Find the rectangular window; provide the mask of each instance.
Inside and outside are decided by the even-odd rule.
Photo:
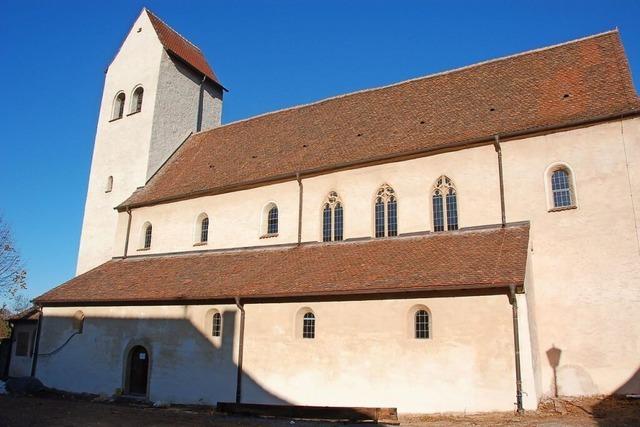
[[[323,213],[323,240],[324,242],[328,242],[332,240],[331,231],[332,226],[331,223],[331,209],[328,205],[324,208]]]
[[[17,335],[16,343],[16,347],[15,356],[28,356],[29,348],[29,340],[30,334],[27,332],[19,332]]]
[[[387,229],[387,236],[397,236],[397,203],[394,198],[388,202],[387,207],[388,224]]]
[[[457,206],[456,195],[455,193],[451,194],[451,193],[446,196],[447,210],[447,230],[457,230],[458,228]]]
[[[440,195],[434,194],[433,199],[433,212],[434,230],[435,232],[444,231],[444,224],[443,205],[442,196]]]
[[[339,203],[334,210],[334,241],[343,241],[343,209]]]
[[[385,237],[384,216],[384,204],[382,201],[378,201],[375,206],[375,237]]]

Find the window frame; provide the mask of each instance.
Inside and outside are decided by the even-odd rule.
[[[193,230],[193,236],[194,246],[201,246],[208,245],[211,239],[211,226],[212,228],[211,220],[209,216],[206,212],[202,212],[196,217]],[[203,240],[204,225],[205,220],[207,221],[206,232],[206,238],[207,239]]]
[[[399,235],[399,216],[398,212],[399,198],[397,193],[393,187],[386,183],[378,187],[374,196],[373,203],[373,237],[378,238],[395,237]],[[394,207],[394,216],[395,222],[392,224],[389,206],[391,203]],[[379,227],[380,223],[379,219],[381,220],[382,229]],[[380,218],[379,214],[383,215]]]
[[[129,114],[130,115],[142,112],[142,105],[144,101],[144,93],[145,91],[143,85],[138,85],[131,91],[131,98]],[[142,96],[139,96],[139,92],[141,92]]]
[[[260,239],[269,238],[273,238],[278,236],[280,231],[280,212],[277,202],[271,201],[263,206],[260,222]],[[276,213],[275,226],[275,232],[271,232],[273,228],[270,228],[271,224],[271,213],[274,208]]]
[[[122,91],[118,91],[115,96],[112,104],[112,108],[111,117],[110,121],[113,121],[121,119],[124,117],[124,109],[126,102],[126,94]]]
[[[344,241],[344,204],[336,191],[330,191],[321,206],[321,220],[320,241],[327,243],[331,242]],[[339,229],[340,233],[338,235],[338,225],[337,218],[340,218],[340,225]],[[337,211],[339,211],[339,215],[335,215]],[[328,230],[325,228],[328,224]]]
[[[222,317],[220,312],[219,311],[215,311],[211,316],[211,336],[214,338],[220,338],[222,335]]]
[[[153,240],[153,227],[151,222],[145,221],[141,229],[138,251],[146,251],[151,249],[151,245]],[[147,235],[149,229],[151,230],[149,239],[147,239]],[[147,246],[147,240],[149,241]]]
[[[434,331],[433,314],[431,309],[423,303],[412,305],[407,312],[406,323],[406,337],[410,340],[417,342],[430,342],[434,337]],[[426,332],[427,337],[418,337],[418,322],[417,315],[421,312],[425,312],[427,316],[427,320],[426,324],[427,328]]]
[[[441,174],[435,181],[431,188],[429,200],[430,200],[431,220],[430,225],[432,232],[440,232],[455,231],[461,228],[459,199],[459,191],[453,180],[445,174]],[[450,199],[454,200],[454,205],[455,209],[451,209]],[[435,202],[439,198],[439,209],[436,209]],[[455,214],[455,222],[452,221],[452,210]],[[436,224],[436,219],[440,219],[441,223]]]
[[[544,172],[544,179],[545,193],[547,208],[547,212],[558,212],[577,209],[579,205],[578,200],[578,195],[576,183],[576,176],[572,167],[565,162],[558,161],[549,165]],[[555,206],[554,193],[552,186],[552,178],[554,173],[559,170],[564,170],[567,174],[568,189],[572,204],[565,206]]]
[[[307,311],[302,317],[302,334],[301,338],[306,340],[307,339],[316,339],[316,318],[315,314],[311,311]]]

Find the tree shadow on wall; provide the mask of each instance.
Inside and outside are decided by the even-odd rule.
[[[65,391],[114,395],[119,388],[124,394],[132,394],[132,382],[140,383],[140,364],[132,365],[132,352],[135,348],[135,358],[146,359],[147,381],[147,392],[139,397],[176,403],[203,404],[214,405],[220,401],[235,402],[238,366],[233,356],[237,350],[236,317],[239,311],[221,311],[221,336],[213,337],[213,313],[208,312],[203,322],[203,327],[196,327],[190,319],[160,318],[127,318],[85,317],[80,331],[73,318],[48,316],[44,317],[36,374],[46,385]],[[249,375],[243,372],[241,385],[243,397],[246,392],[254,402],[285,405],[290,403],[270,392]]]

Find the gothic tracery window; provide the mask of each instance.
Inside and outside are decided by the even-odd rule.
[[[458,230],[458,220],[457,195],[455,187],[452,181],[447,177],[442,175],[437,181],[433,189],[432,195],[433,223],[434,231],[454,230]]]
[[[329,194],[324,204],[322,217],[323,227],[323,242],[335,241],[339,241],[343,240],[343,207],[338,194],[332,190]]]
[[[375,237],[382,237],[397,236],[397,199],[396,194],[392,187],[384,183],[377,192],[376,196],[374,209],[375,223]]]

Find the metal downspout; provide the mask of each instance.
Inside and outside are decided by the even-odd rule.
[[[241,403],[241,395],[242,397],[241,388],[242,372],[243,356],[244,334],[245,315],[245,311],[239,297],[236,297],[235,300],[236,305],[240,311],[241,315],[240,320],[239,343],[238,348],[237,377],[236,382],[236,396],[235,403]]]
[[[200,132],[202,128],[203,111],[204,93],[204,84],[206,79],[206,75],[204,75],[202,80],[200,84],[199,96],[198,105],[197,115],[196,132]]]
[[[301,178],[299,173],[296,173],[296,179],[298,183],[299,187],[299,195],[298,218],[298,229],[297,244],[299,245],[301,244],[302,226],[302,220],[303,198],[303,186]]]
[[[500,190],[501,214],[501,222],[503,229],[506,225],[506,218],[505,205],[504,188],[503,167],[501,146],[500,144],[499,135],[495,135],[494,140],[494,147],[498,157],[499,180]]]
[[[515,361],[516,379],[516,396],[517,410],[518,414],[524,414],[522,394],[522,381],[521,374],[520,353],[519,332],[518,311],[518,307],[515,289],[515,285],[510,285],[509,301],[512,307],[513,327]]]
[[[132,216],[130,208],[127,208],[126,213],[127,211],[128,216],[127,229],[125,241],[124,251],[123,258],[127,257],[130,234],[131,221],[132,217]]]
[[[35,345],[34,345],[32,362],[31,371],[31,377],[35,377],[36,370],[38,357],[39,347],[41,332],[41,327],[43,320],[43,314],[42,309],[40,306],[38,309],[39,314],[37,326],[36,337]]]

